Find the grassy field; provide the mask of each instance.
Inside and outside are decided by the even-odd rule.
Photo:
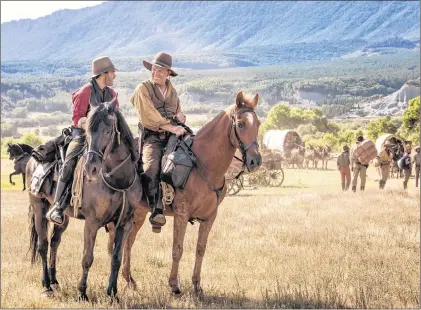
[[[188,226],[180,269],[181,288],[185,294],[180,298],[171,297],[167,283],[171,265],[172,219],[169,219],[161,234],[153,234],[147,222],[141,229],[133,249],[132,270],[139,287],[138,291],[127,290],[121,277],[119,281],[120,304],[115,304],[111,307],[134,308],[420,308],[420,196],[411,178],[408,191],[402,190],[402,180],[390,180],[383,191],[378,190],[374,168],[370,168],[366,192],[340,192],[339,174],[332,165],[328,171],[286,170],[283,188],[263,188],[242,191],[236,196],[226,198],[220,207],[219,214],[209,238],[208,246],[203,265],[202,280],[205,296],[203,300],[196,299],[192,294],[191,276],[193,271],[198,224]],[[26,254],[29,243],[28,220],[28,199],[19,182],[13,187],[7,185],[12,163],[2,158],[1,165],[1,308],[109,308],[106,292],[110,267],[106,247],[107,235],[103,229],[99,232],[95,249],[95,259],[88,278],[88,295],[91,299],[89,303],[76,302],[78,280],[82,273],[81,262],[83,243],[83,221],[72,220],[63,238],[59,251],[57,276],[62,288],[49,299],[41,298],[41,265],[31,267],[29,255]]]

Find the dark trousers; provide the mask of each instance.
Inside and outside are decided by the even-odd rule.
[[[85,134],[74,137],[67,148],[65,160],[62,167],[60,177],[61,181],[66,183],[73,179],[74,171],[76,167],[78,156],[83,152],[85,145],[86,137]]]
[[[165,158],[168,154],[172,152],[174,146],[177,141],[177,137],[174,135],[154,133],[149,131],[145,135],[143,143],[142,153],[142,157],[144,172],[144,177],[146,177],[147,183],[146,190],[148,196],[152,196],[157,194],[158,192],[160,180],[160,175],[162,164],[165,163]]]

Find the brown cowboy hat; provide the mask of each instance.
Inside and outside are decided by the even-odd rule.
[[[116,69],[114,65],[111,61],[109,57],[105,56],[100,56],[102,57],[95,58],[92,62],[92,77],[95,77],[105,72],[110,71],[118,71],[118,69]]]
[[[156,65],[167,69],[170,71],[170,75],[174,77],[178,75],[176,72],[171,69],[172,65],[172,58],[170,55],[163,52],[158,52],[160,53],[157,53],[151,63],[145,60],[143,60],[144,67],[145,66],[150,72],[152,68],[152,65]]]

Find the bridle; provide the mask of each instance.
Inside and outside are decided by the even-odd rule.
[[[237,127],[237,117],[244,113],[255,113],[254,109],[250,108],[243,108],[236,112],[229,115],[230,119],[230,122],[228,135],[230,143],[236,148],[240,150],[242,155],[242,159],[241,159],[234,155],[235,158],[243,163],[242,165],[242,169],[234,179],[238,179],[244,172],[246,167],[248,171],[250,171],[246,164],[247,154],[247,150],[253,146],[259,147],[257,140],[245,145],[241,140],[238,134]],[[232,140],[232,132],[234,132],[238,144],[236,147]]]
[[[105,185],[115,191],[122,192],[123,194],[123,200],[122,209],[119,216],[116,226],[117,227],[119,226],[124,210],[126,203],[126,194],[129,189],[134,185],[138,177],[137,173],[137,169],[133,163],[134,172],[134,176],[133,180],[129,186],[125,188],[116,188],[111,185],[107,182],[106,177],[110,177],[124,165],[131,157],[130,153],[123,161],[109,172],[104,174],[104,164],[111,150],[112,146],[114,142],[115,136],[117,133],[118,144],[120,144],[120,133],[117,126],[117,117],[113,116],[114,120],[113,125],[113,132],[109,142],[105,149],[104,154],[103,152],[91,149],[91,144],[89,144],[89,148],[87,152],[89,154],[93,154],[99,157],[102,165],[99,173]]]

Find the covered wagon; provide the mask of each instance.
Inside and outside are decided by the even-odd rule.
[[[292,130],[270,130],[263,136],[263,146],[265,149],[276,150],[282,153],[288,153],[293,149],[302,146],[302,139],[296,131]]]
[[[397,135],[391,134],[384,134],[377,138],[376,143],[376,148],[378,152],[381,152],[382,149],[384,144],[387,142],[389,142],[391,147],[395,149],[399,149],[403,150],[403,147],[405,143],[404,139],[403,139]]]

